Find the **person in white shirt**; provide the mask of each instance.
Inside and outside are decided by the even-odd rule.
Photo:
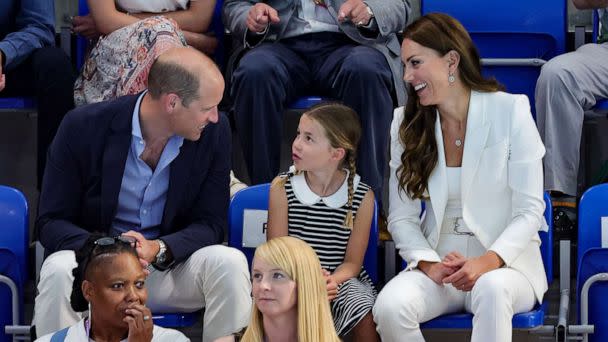
[[[80,312],[88,310],[88,316],[72,326],[44,336],[36,340],[40,342],[81,341],[178,342],[190,341],[181,332],[153,325],[152,315],[149,308],[145,306],[147,298],[147,290],[145,286],[146,271],[141,265],[136,249],[136,240],[127,236],[107,237],[92,235],[76,255],[77,267],[73,269],[74,280],[71,298],[71,304],[74,310]]]
[[[407,107],[396,108],[391,128],[391,148],[388,226],[401,256],[407,263],[407,268],[388,283],[378,296],[373,312],[382,341],[425,341],[419,328],[421,323],[447,313],[466,311],[474,314],[471,340],[477,342],[486,341],[503,342],[511,341],[512,333],[511,321],[514,314],[531,310],[547,290],[547,281],[541,257],[538,231],[546,227],[543,215],[542,160],[544,149],[530,111],[529,100],[523,95],[512,95],[500,91],[501,87],[495,80],[482,78],[479,55],[468,33],[458,21],[445,14],[434,13],[421,17],[405,30],[401,57],[405,67],[404,80],[411,85]],[[426,212],[421,219],[421,201],[425,202]]]

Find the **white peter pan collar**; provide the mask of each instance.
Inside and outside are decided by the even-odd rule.
[[[319,200],[323,201],[328,207],[335,209],[341,208],[348,203],[348,180],[349,172],[348,168],[343,170],[347,173],[343,183],[335,193],[327,197],[323,197],[313,192],[308,185],[303,172],[293,176],[290,178],[294,194],[300,202],[306,205],[313,205],[319,202]],[[353,181],[353,188],[356,190],[360,181],[360,176],[356,174]],[[296,170],[294,166],[290,166],[289,172],[295,172]]]

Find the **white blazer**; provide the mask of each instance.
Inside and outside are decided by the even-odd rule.
[[[520,271],[530,282],[540,303],[548,287],[539,247],[541,242],[537,231],[548,229],[543,216],[544,210],[542,160],[545,150],[530,111],[529,101],[525,95],[513,95],[502,92],[486,93],[471,91],[461,171],[462,207],[464,221],[486,249],[496,252],[505,262],[505,266]],[[397,134],[404,115],[404,107],[395,110],[391,128],[391,146],[388,229],[392,235],[401,256],[408,264],[408,270],[416,267],[420,260],[435,262],[442,261],[436,251],[447,201],[447,183],[446,164],[440,120],[438,113],[435,128],[435,134],[438,150],[438,163],[429,178],[427,190],[430,200],[426,201],[426,214],[420,219],[421,207],[420,200],[414,200],[398,188],[397,170],[401,163],[401,156],[404,149]]]

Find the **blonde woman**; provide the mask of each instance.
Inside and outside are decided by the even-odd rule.
[[[319,259],[308,244],[296,238],[287,236],[273,239],[259,246],[254,255],[252,271],[252,290],[254,302],[250,323],[241,341],[254,342],[296,341],[303,342],[325,342],[340,341],[334,328],[327,298],[327,293]]]

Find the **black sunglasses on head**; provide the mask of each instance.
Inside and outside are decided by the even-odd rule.
[[[121,236],[109,237],[103,237],[96,240],[95,240],[94,244],[98,246],[109,246],[119,242],[125,243],[131,245],[135,244],[137,240],[133,237],[120,235]]]

